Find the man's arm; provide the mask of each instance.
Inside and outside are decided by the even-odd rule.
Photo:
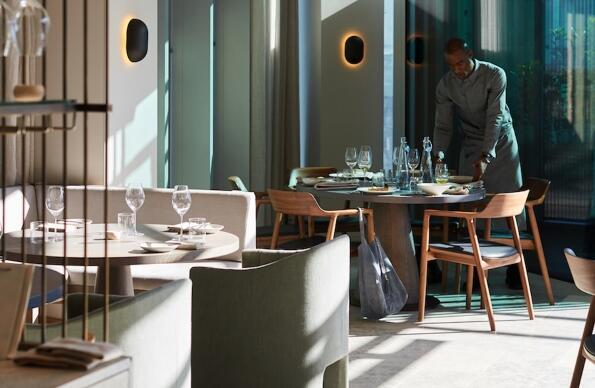
[[[495,148],[499,138],[506,105],[506,86],[507,82],[505,72],[500,68],[497,73],[494,74],[490,84],[490,89],[488,92],[486,125],[483,142],[482,153],[492,158],[496,158],[496,153]]]
[[[453,103],[449,97],[443,81],[441,80],[436,89],[435,127],[433,137],[433,149],[435,156],[441,151],[446,153],[452,137],[453,127]]]

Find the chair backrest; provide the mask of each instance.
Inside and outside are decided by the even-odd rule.
[[[544,202],[545,198],[550,186],[550,181],[546,179],[530,177],[524,180],[524,183],[520,190],[520,191],[529,190],[528,201],[537,201],[538,204],[542,204]]]
[[[522,212],[530,190],[528,190],[518,192],[495,194],[482,211],[477,214],[476,218],[499,218],[512,217],[518,215]]]
[[[320,207],[312,194],[305,192],[284,191],[269,189],[268,192],[273,208],[276,212],[285,214],[286,215],[309,216],[325,216],[326,213]]]
[[[244,184],[240,177],[236,176],[232,176],[228,177],[228,179],[232,188],[232,190],[242,191],[243,192],[247,192],[249,191]]]
[[[298,178],[313,177],[325,177],[332,173],[336,173],[337,169],[333,167],[304,167],[300,168],[295,168],[291,170],[288,187],[293,188],[298,184]]]
[[[564,252],[567,260],[576,286],[585,293],[595,296],[595,259],[587,259],[576,256],[573,250],[566,248]]]
[[[198,387],[323,387],[346,387],[348,383],[346,363],[348,352],[348,335],[349,319],[348,306],[349,284],[349,237],[341,236],[333,240],[310,249],[257,267],[238,269],[192,268],[190,272],[192,283],[192,350],[191,364],[192,385]]]

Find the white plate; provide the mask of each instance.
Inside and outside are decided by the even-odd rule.
[[[224,227],[223,225],[215,224],[208,224],[207,226],[202,229],[208,234],[213,234],[224,229]]]
[[[372,194],[376,195],[391,194],[395,192],[395,188],[393,188],[389,187],[388,190],[381,191],[377,190],[376,189],[375,191],[373,187],[360,187],[356,190],[363,193],[372,195]]]
[[[166,253],[171,251],[177,248],[177,246],[173,244],[170,244],[158,242],[144,242],[140,244],[140,247],[144,250],[148,252],[155,253]]]
[[[330,173],[329,175],[330,177],[339,178],[364,178],[364,175],[362,171],[358,172],[356,170],[352,176],[350,173]],[[367,172],[365,176],[367,178],[372,178],[373,174],[372,172]]]

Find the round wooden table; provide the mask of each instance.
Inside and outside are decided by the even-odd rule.
[[[316,197],[368,202],[371,203],[374,213],[375,232],[408,292],[408,305],[417,305],[419,290],[419,276],[408,205],[436,205],[471,202],[481,200],[486,196],[483,189],[473,191],[466,195],[452,195],[430,196],[412,193],[408,191],[398,192],[391,194],[365,194],[356,190],[317,190],[312,187],[298,186],[298,190],[310,192]]]
[[[223,231],[206,235],[204,244],[195,250],[176,249],[166,253],[149,253],[140,248],[140,242],[164,242],[177,238],[177,233],[167,232],[167,225],[150,224],[148,225],[138,225],[138,231],[144,234],[133,240],[108,240],[107,249],[109,264],[110,283],[109,293],[116,295],[134,295],[133,283],[130,269],[130,265],[157,264],[185,262],[185,263],[221,257],[233,253],[239,249],[239,240],[237,236]],[[104,229],[104,224],[92,224],[88,226],[87,237],[87,255],[88,266],[97,266],[98,270],[96,280],[95,291],[99,293],[105,292],[104,284],[105,274],[105,241],[102,237]],[[84,235],[82,227],[76,231],[67,233],[66,246],[67,257],[69,266],[84,266]],[[23,261],[22,248],[22,231],[6,234],[6,247],[7,259],[17,261]],[[64,265],[64,241],[46,242],[45,247],[46,260],[48,265]],[[30,238],[31,230],[25,230],[25,258],[28,263],[42,264],[42,244],[33,244]],[[109,224],[107,230],[118,230],[118,225]]]

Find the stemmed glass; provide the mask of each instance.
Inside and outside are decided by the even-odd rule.
[[[345,153],[345,162],[350,169],[350,173],[352,177],[354,173],[353,168],[357,165],[358,161],[358,155],[356,147],[347,147]]]
[[[125,196],[127,205],[131,210],[134,214],[134,221],[135,219],[134,228],[134,236],[142,236],[143,234],[137,232],[136,221],[136,213],[142,206],[144,202],[145,198],[145,194],[141,183],[130,183],[127,187]]]
[[[415,169],[419,166],[420,162],[420,157],[419,153],[417,149],[414,148],[409,150],[407,163],[411,171],[410,185],[410,189],[412,190],[414,189],[413,184],[417,182],[416,178],[414,177],[415,171]]]
[[[358,164],[361,169],[363,169],[364,177],[364,181],[366,178],[366,173],[368,169],[372,166],[372,152],[371,147],[366,145],[367,146],[361,146],[358,158]]]
[[[64,209],[64,188],[61,186],[49,186],[47,190],[46,198],[46,202],[45,204],[47,209],[51,214],[54,218],[54,232],[53,241],[56,242],[57,240],[57,220],[59,216],[60,216]]]
[[[183,241],[183,217],[186,212],[190,209],[191,203],[191,196],[187,185],[176,185],[173,192],[172,197],[172,205],[174,209],[180,216],[180,233],[178,241],[181,242]]]

